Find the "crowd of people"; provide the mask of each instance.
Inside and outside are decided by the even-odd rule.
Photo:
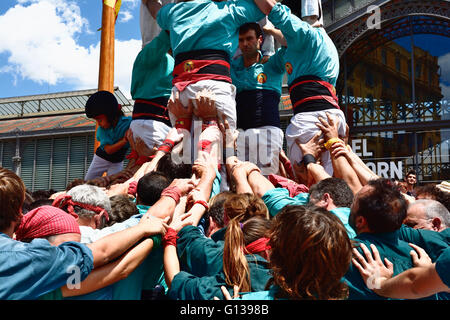
[[[131,92],[135,102],[132,116],[125,116],[112,93],[100,91],[92,95],[86,103],[86,115],[98,121],[97,139],[100,143],[85,178],[71,181],[64,191],[44,190],[29,192],[20,177],[6,168],[0,170],[0,299],[89,300],[205,300],[224,299],[247,300],[321,300],[450,299],[450,182],[417,186],[416,172],[408,170],[402,182],[377,176],[348,146],[349,130],[339,106],[334,87],[339,72],[339,60],[335,47],[323,28],[320,1],[303,0],[301,17],[294,16],[289,7],[274,0],[252,0],[220,1],[201,0],[170,2],[143,0],[141,9],[143,46],[134,63]],[[283,75],[287,74],[294,114],[285,133],[281,130],[278,110]],[[261,46],[271,35],[281,47]],[[130,160],[125,169],[123,164],[126,156]],[[286,140],[287,152],[282,149]]]

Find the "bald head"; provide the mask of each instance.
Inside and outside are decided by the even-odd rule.
[[[423,199],[417,200],[415,202],[408,206],[407,215],[406,219],[404,220],[404,224],[416,229],[425,229],[432,230],[440,232],[450,226],[450,214],[448,210],[439,202],[434,200],[428,199]]]

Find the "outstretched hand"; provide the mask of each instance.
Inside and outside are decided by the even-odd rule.
[[[215,103],[215,98],[213,93],[208,91],[202,91],[197,94],[195,101],[197,106],[193,111],[196,116],[202,119],[216,119],[217,117],[217,111]],[[192,99],[191,101],[190,99],[191,104],[193,103]]]
[[[359,271],[367,287],[372,290],[376,291],[377,289],[381,289],[382,284],[385,280],[390,279],[393,275],[393,264],[386,258],[384,259],[386,266],[381,259],[378,251],[375,245],[371,244],[370,246],[372,250],[374,256],[362,242],[360,245],[365,257],[359,253],[359,252],[355,247],[353,250],[354,258],[351,259],[354,265]]]
[[[170,113],[172,113],[176,118],[177,119],[181,119],[192,118],[193,108],[192,102],[188,103],[188,107],[183,106],[183,105],[179,99],[179,92],[176,92],[174,97],[172,95],[168,102],[167,107]]]
[[[318,133],[312,137],[309,141],[303,144],[302,144],[297,140],[295,141],[300,150],[302,151],[303,155],[309,154],[314,155],[315,159],[319,159],[321,154],[324,150],[323,145],[324,139],[321,139],[322,132],[318,130]]]
[[[221,290],[223,295],[226,301],[227,300],[232,300],[239,297],[239,287],[236,285],[234,285],[233,288],[233,298],[228,291],[225,286],[221,286]],[[214,299],[215,300],[222,300],[215,296]]]
[[[335,118],[330,114],[328,112],[326,113],[327,119],[325,119],[321,117],[318,118],[320,122],[321,123],[316,123],[316,125],[322,132],[323,133],[325,142],[332,138],[339,138],[338,127],[339,129],[339,120],[337,117]]]

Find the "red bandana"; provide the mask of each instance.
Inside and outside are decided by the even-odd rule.
[[[58,208],[51,206],[42,206],[32,210],[23,216],[21,223],[16,233],[16,240],[42,238],[48,236],[69,233],[76,233],[80,234],[79,226],[76,220],[76,214],[68,213]]]

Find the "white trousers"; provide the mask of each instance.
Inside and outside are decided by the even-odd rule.
[[[135,142],[138,137],[145,142],[149,149],[160,146],[162,144],[171,128],[164,123],[160,121],[154,120],[141,119],[131,120],[130,128],[133,133],[133,138]]]
[[[102,176],[104,172],[107,172],[107,176],[112,175],[117,173],[123,170],[123,161],[118,163],[114,163],[104,159],[94,154],[93,158],[88,170],[84,179],[89,180],[100,177]]]
[[[180,101],[186,108],[188,105],[189,99],[195,100],[197,93],[204,90],[211,91],[214,95],[215,103],[220,120],[224,113],[232,130],[236,130],[236,101],[235,103],[236,90],[235,86],[227,82],[212,80],[202,80],[195,83],[188,85],[183,91],[179,91],[175,86],[172,89],[171,97],[172,101],[176,93],[179,92]],[[172,124],[174,127],[176,119],[169,111],[169,116]],[[194,109],[196,105],[194,101]]]
[[[304,112],[294,115],[291,119],[286,131],[286,139],[288,151],[288,156],[292,164],[302,161],[303,155],[300,149],[295,142],[297,140],[302,144],[308,142],[320,129],[315,125],[319,122],[318,117],[321,117],[327,120],[326,112],[339,119],[339,130],[338,132],[340,136],[345,136],[346,120],[344,114],[341,110],[334,108],[321,111]],[[331,175],[333,174],[333,169],[329,151],[327,151],[322,153],[321,159],[321,163],[327,173]]]

